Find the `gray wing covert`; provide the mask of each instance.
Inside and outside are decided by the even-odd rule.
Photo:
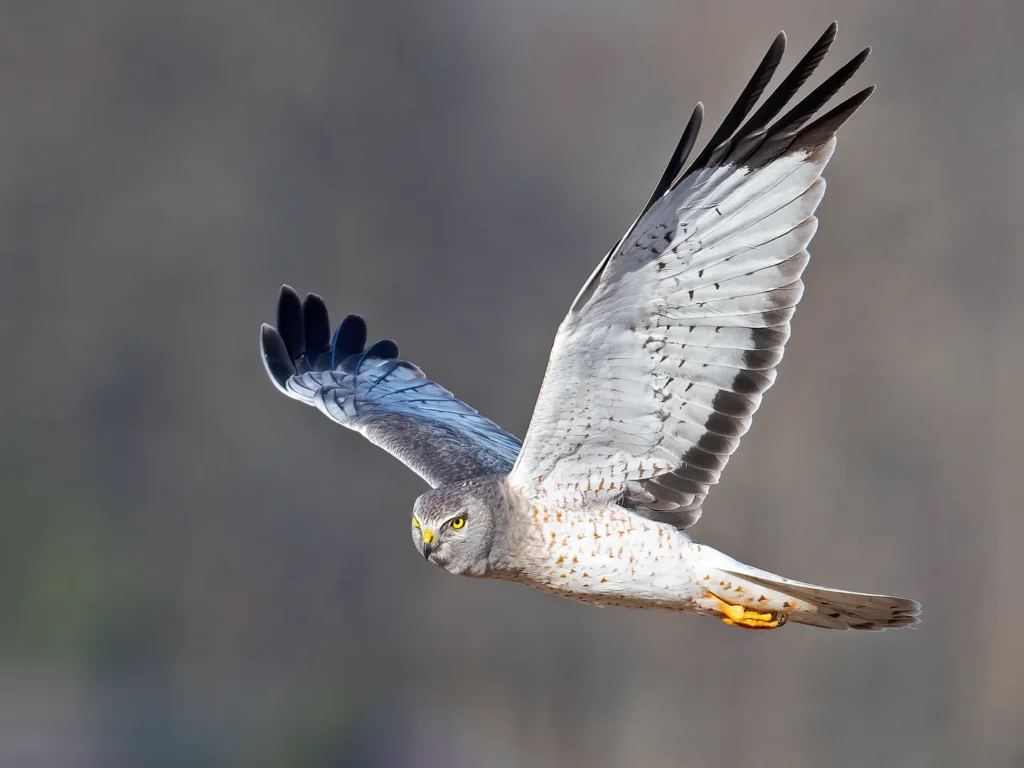
[[[261,334],[261,352],[266,369],[275,387],[288,396],[314,406],[336,422],[358,432],[405,463],[433,487],[487,474],[508,474],[520,449],[519,440],[430,380],[414,364],[398,359],[398,346],[391,340],[378,341],[366,349],[366,324],[360,316],[348,315],[331,337],[327,308],[320,297],[310,293],[303,302],[291,288],[283,287],[279,298],[277,328],[264,324]]]

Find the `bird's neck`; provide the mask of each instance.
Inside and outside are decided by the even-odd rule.
[[[501,494],[493,510],[493,534],[491,547],[488,557],[488,569],[485,577],[509,580],[518,580],[525,566],[519,559],[516,553],[522,551],[521,544],[531,533],[526,517],[521,511],[522,501],[519,495],[504,480],[501,484]]]

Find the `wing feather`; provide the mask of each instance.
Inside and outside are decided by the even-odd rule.
[[[317,408],[329,418],[357,432],[397,457],[434,487],[486,474],[508,474],[520,449],[521,442],[431,380],[414,364],[398,359],[399,349],[393,340],[380,340],[364,350],[367,335],[365,322],[356,315],[348,315],[331,337],[327,309],[320,297],[310,294],[304,301],[287,285],[281,291],[278,307],[278,329],[264,324],[261,335],[261,349],[265,366],[273,383],[283,394]]]
[[[803,293],[802,275],[809,259],[808,246],[817,228],[815,213],[826,188],[822,174],[835,148],[835,133],[871,93],[866,88],[819,118],[817,113],[855,73],[869,53],[861,52],[778,118],[827,53],[837,33],[833,23],[755,113],[748,118],[782,58],[786,36],[778,36],[718,130],[685,173],[681,167],[694,143],[702,111],[697,108],[649,203],[584,286],[559,329],[530,428],[509,481],[525,491],[573,504],[620,502],[651,518],[686,527],[698,519],[704,498],[719,478],[774,379],[790,333],[790,321]]]

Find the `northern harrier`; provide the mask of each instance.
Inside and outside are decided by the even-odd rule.
[[[286,286],[279,297],[277,328],[262,326],[262,352],[267,371],[282,393],[308,404],[398,457],[433,487],[415,502],[410,531],[419,553],[452,573],[516,581],[583,602],[710,614],[741,628],[775,628],[788,621],[835,629],[881,629],[916,624],[920,605],[907,599],[842,591],[789,580],[749,566],[693,540],[684,532],[699,519],[707,495],[745,434],[782,358],[817,223],[814,213],[826,188],[822,173],[836,146],[836,132],[874,90],[867,87],[823,114],[817,114],[859,68],[870,51],[862,51],[784,114],[779,115],[823,59],[837,34],[834,23],[759,108],[750,115],[781,60],[787,39],[780,33],[721,125],[687,168],[704,110],[698,103],[662,176],[641,213],[588,279],[558,330],[526,440],[522,443],[427,378],[418,367],[399,358],[396,343],[382,340],[365,349],[366,325],[359,316],[348,315],[332,336],[325,304],[316,294],[301,298]]]

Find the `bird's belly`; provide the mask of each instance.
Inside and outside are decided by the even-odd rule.
[[[701,547],[676,528],[638,517],[621,507],[579,510],[536,510],[533,520],[536,535],[528,562],[519,579],[542,590],[593,604],[694,611],[704,592],[694,568]]]

